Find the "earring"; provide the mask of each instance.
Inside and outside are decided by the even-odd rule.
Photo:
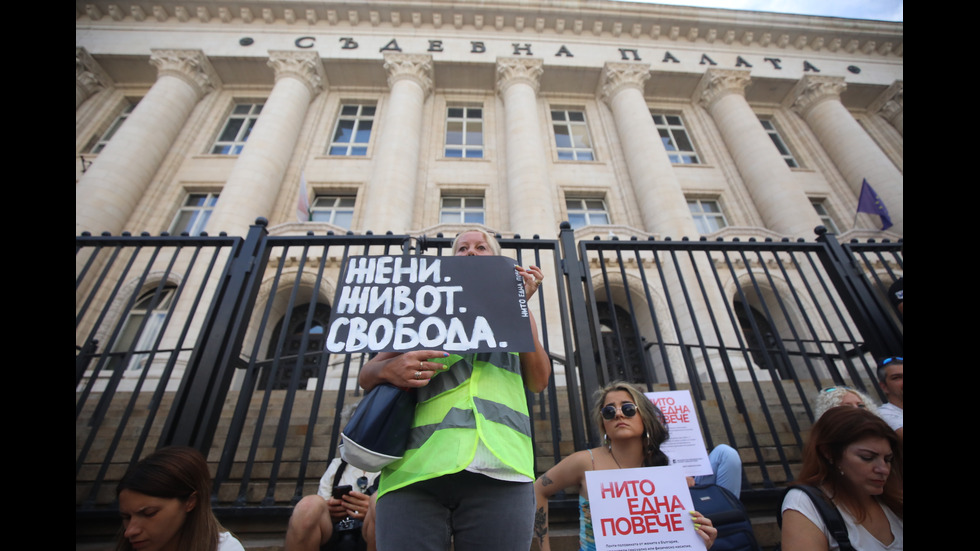
[[[604,433],[603,436],[603,441],[607,446],[609,442],[607,434]]]

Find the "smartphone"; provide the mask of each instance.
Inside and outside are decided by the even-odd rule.
[[[352,490],[352,485],[342,485],[333,487],[332,494],[333,499],[342,499],[344,495],[349,494]]]

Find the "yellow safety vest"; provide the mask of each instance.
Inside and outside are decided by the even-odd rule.
[[[480,440],[502,463],[533,480],[533,452],[530,421],[518,353],[492,352],[430,360],[450,365],[450,369],[437,373],[426,386],[418,390],[418,402],[407,449],[403,458],[383,468],[378,495],[418,482],[461,471],[473,461]]]

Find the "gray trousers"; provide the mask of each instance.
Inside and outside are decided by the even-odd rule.
[[[378,551],[448,551],[452,542],[454,551],[527,551],[531,546],[535,501],[533,483],[505,482],[462,470],[458,473],[421,482],[387,493],[378,500],[376,507],[376,536]]]

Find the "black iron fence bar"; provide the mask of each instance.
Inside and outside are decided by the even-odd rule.
[[[817,242],[827,245],[820,250],[819,256],[846,306],[868,344],[868,349],[877,359],[902,353],[903,347],[902,335],[890,315],[886,315],[879,300],[872,291],[865,277],[856,267],[856,260],[837,241],[833,234],[818,232]]]

